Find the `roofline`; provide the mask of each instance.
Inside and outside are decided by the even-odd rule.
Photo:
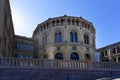
[[[103,48],[98,48],[97,51],[98,51],[105,48],[117,45],[118,44],[120,44],[120,42],[117,42],[112,44],[102,47]]]
[[[15,35],[14,37],[16,38],[29,40],[33,41],[32,37],[30,38],[25,36]]]
[[[44,24],[44,23],[49,21],[52,20],[59,18],[69,17],[72,18],[76,18],[81,19],[87,22],[93,26],[91,27],[95,30],[96,30],[93,24],[91,24],[93,23],[85,19],[80,16],[81,17],[71,16],[64,15],[64,16],[55,17],[51,18],[50,17],[46,20],[38,24],[34,31],[33,32],[33,36],[34,34],[39,27],[39,25]]]

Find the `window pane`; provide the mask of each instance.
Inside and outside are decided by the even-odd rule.
[[[20,43],[20,49],[23,50],[24,50],[24,44],[22,43]]]
[[[17,41],[15,44],[15,48],[19,49],[17,48],[19,48],[19,43]]]
[[[62,58],[63,60],[63,54],[62,53],[58,53],[55,55],[55,59],[61,60]]]
[[[15,54],[15,58],[19,58],[19,55],[17,54]]]
[[[34,56],[30,55],[30,59],[34,58],[32,57]]]
[[[62,33],[60,33],[59,36],[59,42],[62,42]]]
[[[30,45],[30,51],[33,51],[33,45]]]
[[[87,44],[89,44],[89,36],[87,34]]]
[[[29,45],[26,44],[25,46],[25,50],[27,50],[28,52],[29,48]]]
[[[23,53],[22,55],[21,53],[20,58],[23,59],[24,57]]]
[[[55,43],[59,42],[58,41],[58,35],[59,34],[55,33]]]
[[[77,53],[73,53],[70,55],[70,59],[73,60],[79,60],[79,57]]]
[[[29,58],[27,54],[25,55],[25,59],[28,59]]]
[[[74,33],[74,42],[77,42],[77,33]]]
[[[84,35],[84,42],[86,45],[86,35]]]
[[[71,31],[70,36],[70,42],[73,42],[73,33]]]

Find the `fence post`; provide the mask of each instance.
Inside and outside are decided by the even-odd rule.
[[[94,62],[88,62],[88,68],[89,70],[93,70],[94,68]]]
[[[47,69],[51,67],[50,61],[48,60],[43,60],[43,68],[47,68]]]

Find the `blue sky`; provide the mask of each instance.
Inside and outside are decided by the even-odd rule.
[[[120,0],[10,0],[12,13],[14,25],[15,32],[17,35],[28,36],[26,37],[31,37],[33,32],[38,24],[46,20],[50,17],[54,17],[66,15],[72,16],[76,16],[80,17],[81,16],[87,20],[91,22],[92,22],[96,29],[96,47],[98,48],[117,42],[119,42],[120,40],[119,31],[120,33]]]

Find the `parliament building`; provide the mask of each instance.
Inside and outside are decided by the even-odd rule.
[[[38,24],[38,25],[34,32],[32,37],[34,41],[35,49],[35,56],[42,59],[47,59],[68,60],[72,60],[89,61],[93,61],[93,57],[95,49],[95,29],[92,23],[86,20],[81,17],[76,17],[64,15],[64,16],[57,17],[53,18],[50,18],[42,23]]]
[[[39,24],[38,25],[35,30],[34,29],[33,36],[30,38],[24,36],[16,35],[15,36],[14,29],[14,28],[12,20],[11,11],[10,7],[9,0],[0,0],[0,42],[0,57],[22,58],[28,58],[26,59],[33,58],[48,59],[55,60],[53,59],[62,60],[72,60],[89,61],[93,61],[94,53],[95,49],[96,51],[95,42],[95,29],[92,23],[93,22],[90,22],[81,17],[68,16],[66,15],[53,18],[49,18],[49,19]]]

